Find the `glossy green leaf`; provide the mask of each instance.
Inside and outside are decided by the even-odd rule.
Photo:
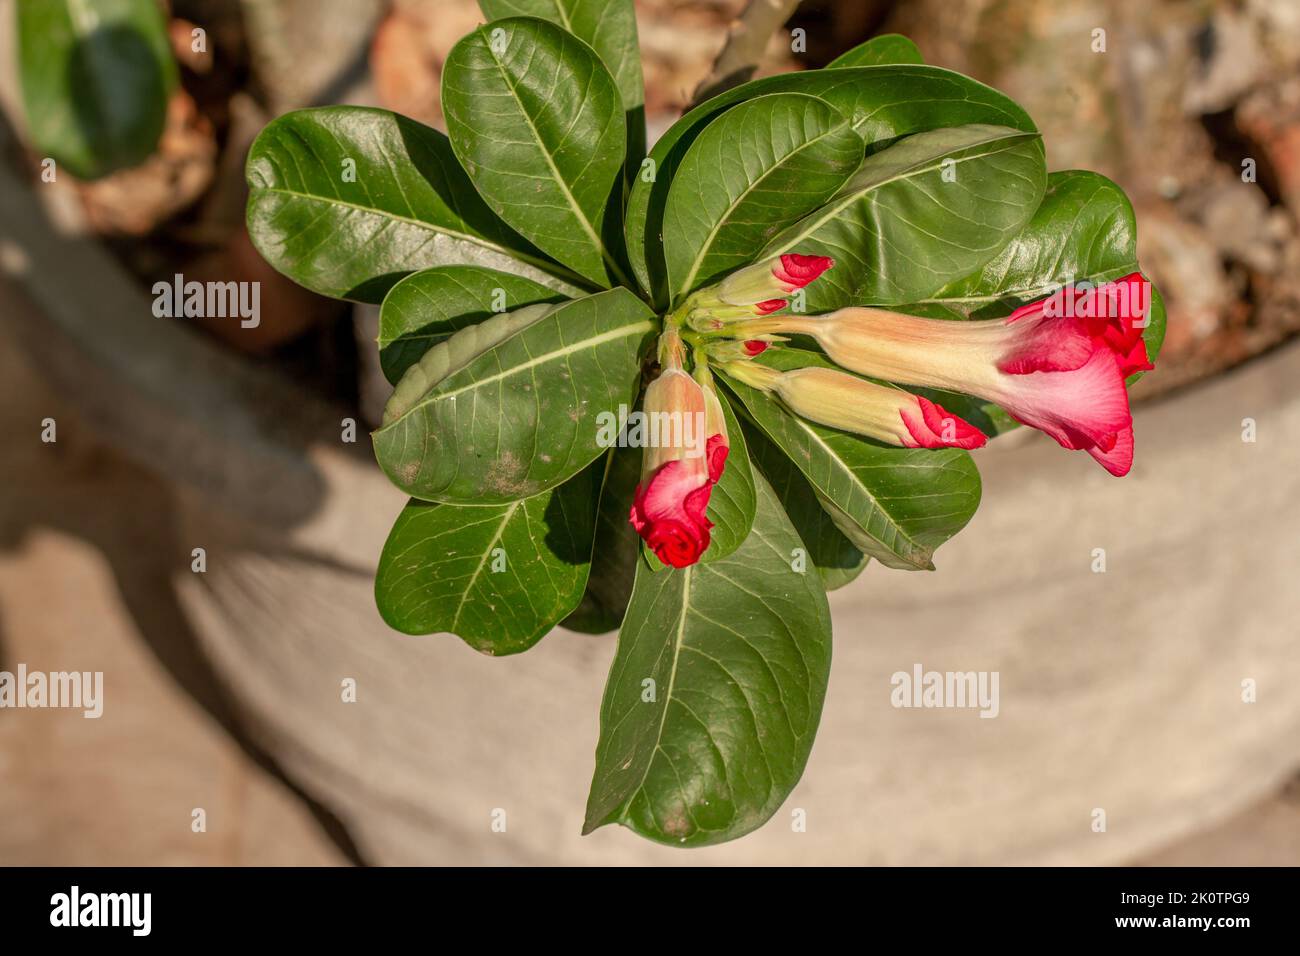
[[[831,69],[896,64],[924,64],[924,59],[916,45],[911,39],[899,34],[886,34],[872,38],[844,53],[827,64],[827,69]]]
[[[424,270],[399,281],[386,295],[380,310],[378,343],[382,370],[390,383],[396,384],[407,369],[431,347],[462,328],[479,323],[497,314],[540,302],[556,302],[564,299],[562,295],[530,279],[486,268],[466,266],[448,266]]]
[[[510,312],[494,315],[484,321],[458,330],[427,350],[403,375],[385,407],[383,424],[387,425],[406,413],[440,382],[462,370],[474,360],[550,314],[557,306],[550,303],[536,303]]]
[[[806,549],[807,562],[816,568],[827,591],[834,590],[852,581],[865,569],[870,559],[854,546],[837,527],[818,499],[815,491],[790,459],[757,428],[747,422],[742,425],[752,461],[771,486]]]
[[[921,301],[897,306],[900,311],[937,318],[980,319],[1004,317],[1025,303],[1048,296],[1067,282],[1087,281],[1099,284],[1139,271],[1136,244],[1136,222],[1132,206],[1122,190],[1107,178],[1086,170],[1051,173],[1043,200],[1027,225],[983,269],[953,282]],[[1017,423],[991,403],[943,392],[939,399],[945,407],[992,435],[1018,427]],[[1145,337],[1148,355],[1154,360],[1163,342],[1167,312],[1157,290],[1153,295]]]
[[[382,469],[397,486],[416,498],[471,504],[504,503],[535,495],[568,479],[600,456],[598,418],[601,412],[617,413],[620,404],[631,405],[636,396],[642,361],[657,325],[647,307],[626,289],[617,289],[565,303],[500,341],[485,336],[481,352],[460,347],[457,336],[476,336],[483,325],[466,328],[433,348],[402,377],[385,410],[383,427],[373,434],[376,454]]]
[[[978,506],[981,487],[979,474],[968,453],[958,449],[911,449],[894,447],[808,421],[787,411],[775,397],[730,379],[724,379],[742,403],[751,421],[793,461],[812,487],[823,508],[853,546],[890,568],[931,570],[933,552],[966,525]],[[761,361],[781,368],[830,363],[821,355],[790,348],[766,352]]]
[[[866,145],[845,116],[821,100],[801,94],[787,93],[757,97],[723,114],[694,141],[672,182],[664,220],[664,252],[673,302],[753,260],[758,250],[780,231],[821,206],[835,194],[862,162]]]
[[[316,293],[378,303],[392,285],[409,273],[438,265],[478,265],[516,273],[565,294],[580,294],[585,283],[548,259],[503,223],[477,196],[442,133],[385,110],[349,106],[299,110],[272,121],[256,139],[246,161],[250,195],[247,216],[250,237],[261,255],[278,270]]]
[[[640,449],[615,447],[606,456],[597,514],[594,552],[595,560],[581,601],[573,613],[561,623],[563,627],[582,632],[602,634],[615,630],[620,626],[630,599],[641,543],[629,520],[629,512],[640,469]],[[592,468],[601,467],[599,461]]]
[[[754,518],[756,503],[753,473],[744,434],[725,394],[718,390],[718,397],[725,419],[730,447],[721,478],[712,490],[706,516],[714,525],[710,533],[710,544],[701,559],[707,563],[726,557],[735,551],[750,533]]]
[[[625,276],[617,260],[618,207],[610,202],[624,162],[626,124],[617,87],[599,58],[585,43],[551,23],[531,18],[498,20],[464,37],[450,52],[443,73],[442,102],[454,151],[481,196],[499,216],[550,255],[602,287],[620,283]]]
[[[145,160],[154,150],[165,126],[168,99],[177,82],[177,70],[168,39],[166,19],[156,0],[21,0],[16,7],[17,54],[28,133],[36,150],[81,179],[94,179]]]
[[[917,133],[867,158],[836,198],[771,240],[758,258],[793,252],[834,257],[835,267],[805,289],[806,311],[816,313],[851,305],[888,304],[914,301],[985,265],[1027,224],[1041,200],[1046,186],[1046,173],[1039,136],[1006,127],[977,124]]]
[[[588,801],[584,834],[609,823],[619,823],[652,840],[679,846],[702,846],[731,840],[762,825],[780,807],[803,772],[820,716],[831,657],[831,624],[826,598],[816,574],[795,572],[790,564],[801,543],[767,484],[756,475],[757,510],[752,533],[735,553],[716,562],[656,573],[641,562],[602,702],[595,772]]]
[[[668,299],[661,245],[665,207],[670,185],[689,146],[711,121],[735,105],[763,94],[797,92],[820,97],[847,117],[869,147],[915,132],[965,124],[996,124],[1031,132],[1037,129],[1023,109],[1005,95],[961,74],[926,65],[884,65],[785,74],[752,81],[712,98],[682,117],[657,141],[650,155],[650,175],[638,177],[628,197],[625,231],[628,255],[634,272],[643,289],[654,292],[656,303],[664,307]]]
[[[501,505],[469,506],[412,500],[400,513],[381,554],[375,582],[376,602],[382,617],[392,627],[407,634],[453,633],[484,654],[503,655],[527,650],[576,607],[583,595],[592,556],[595,496],[589,468],[562,485],[533,497]]]
[[[626,117],[629,168],[635,170],[644,156],[646,135],[644,112],[644,89],[635,10],[633,0],[479,0],[480,7],[489,20],[521,16],[531,16],[549,21],[563,28],[589,45],[599,56],[617,84]]]

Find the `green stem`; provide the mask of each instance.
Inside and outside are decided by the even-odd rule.
[[[765,392],[771,391],[782,374],[779,370],[748,361],[733,361],[720,364],[716,367],[725,374],[745,384]]]
[[[658,343],[658,360],[661,368],[683,369],[685,360],[685,347],[677,328],[672,326],[667,326],[661,334]]]

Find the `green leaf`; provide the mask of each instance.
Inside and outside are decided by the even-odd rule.
[[[403,375],[385,407],[383,424],[387,425],[406,413],[440,382],[463,369],[475,359],[553,312],[556,306],[548,303],[538,303],[495,316],[459,330],[429,349]]]
[[[1064,171],[1050,174],[1042,201],[1027,224],[983,268],[951,282],[933,294],[909,305],[909,311],[940,318],[973,319],[1004,317],[1023,303],[1047,296],[1070,280],[1108,281],[1139,270],[1136,253],[1136,226],[1132,207],[1121,188],[1102,175],[1085,171]]]
[[[469,266],[446,266],[420,271],[400,280],[385,296],[380,312],[378,341],[382,370],[390,383],[396,384],[407,369],[431,347],[458,330],[483,321],[498,313],[541,302],[557,302],[564,298],[561,294],[529,279],[495,270]]]
[[[375,582],[376,603],[383,619],[392,627],[407,634],[453,633],[477,650],[490,655],[514,654],[530,648],[579,603],[588,578],[594,530],[594,491],[590,468],[560,486],[533,497],[501,505],[465,506],[412,500],[400,513],[381,554]]]
[[[826,68],[831,69],[896,64],[924,64],[924,59],[916,45],[911,39],[899,34],[885,34],[870,39],[848,51],[831,61]]]
[[[622,283],[625,278],[606,233],[617,235],[618,214],[610,199],[624,162],[626,126],[618,91],[607,69],[587,45],[551,23],[529,18],[498,20],[464,37],[450,52],[443,71],[442,102],[454,151],[482,197],[499,216],[550,255],[602,287]]]
[[[177,82],[177,70],[168,41],[166,20],[156,0],[23,0],[17,4],[17,53],[28,132],[37,153],[50,157],[80,179],[94,179],[141,162],[154,151],[165,125],[168,99]]]
[[[520,16],[536,17],[556,24],[583,41],[596,52],[612,76],[619,91],[627,122],[629,171],[634,171],[645,154],[644,88],[635,9],[632,0],[479,0],[480,8],[489,20]]]
[[[1021,305],[1047,296],[1068,282],[1085,280],[1099,284],[1139,271],[1136,242],[1136,222],[1132,206],[1121,188],[1096,172],[1064,171],[1050,174],[1043,200],[1026,226],[985,267],[948,285],[920,301],[898,306],[899,311],[936,318],[977,319],[1005,317]],[[937,393],[944,407],[992,435],[1018,427],[1017,423],[991,403],[947,393]],[[1145,337],[1148,354],[1154,361],[1163,340],[1166,321],[1165,305],[1158,292],[1154,292]]]
[[[587,633],[606,633],[620,627],[630,598],[641,542],[629,520],[629,512],[640,469],[640,449],[614,447],[606,456],[597,515],[594,551],[595,560],[582,599],[577,609],[561,623],[566,628]],[[601,467],[599,461],[593,468]]]
[[[276,269],[313,291],[326,295],[378,303],[393,284],[411,272],[439,265],[477,265],[514,272],[568,295],[580,294],[585,282],[550,261],[496,217],[477,196],[442,133],[387,111],[352,106],[299,110],[276,119],[265,128],[252,145],[246,166],[250,191],[247,215],[249,234],[258,251]]]
[[[742,426],[753,463],[768,481],[805,546],[807,558],[819,572],[824,587],[829,591],[841,587],[855,579],[865,568],[870,560],[841,533],[819,501],[815,491],[789,458],[754,426],[747,424]]]
[[[969,125],[915,134],[869,157],[836,198],[774,238],[758,258],[793,252],[832,256],[836,266],[805,289],[806,312],[823,312],[849,305],[890,304],[913,301],[986,264],[1027,224],[1042,198],[1047,181],[1039,135],[999,126]]]
[[[667,292],[661,244],[666,200],[677,169],[694,139],[719,115],[743,101],[769,93],[797,92],[820,97],[848,118],[869,146],[921,131],[967,124],[996,124],[1030,132],[1037,130],[1025,111],[1005,95],[961,74],[926,65],[884,65],[871,67],[808,71],[769,77],[747,83],[708,100],[681,118],[657,141],[650,155],[652,175],[637,178],[628,197],[625,231],[627,248],[632,268],[642,288],[653,293],[657,306],[667,306]]]
[[[758,505],[752,535],[727,559],[654,573],[641,561],[602,703],[596,763],[583,833],[617,822],[650,839],[677,846],[702,846],[731,840],[759,827],[781,806],[803,772],[821,713],[831,657],[831,622],[825,595],[815,574],[793,572],[790,561],[801,544],[765,481],[756,477]]]
[[[753,260],[757,250],[783,229],[828,201],[861,164],[866,145],[844,116],[823,101],[802,94],[786,93],[757,97],[724,114],[706,128],[689,149],[670,187],[664,222],[664,252],[673,302]]]
[[[979,474],[968,453],[958,449],[909,449],[890,446],[811,422],[790,413],[774,397],[728,378],[725,382],[739,398],[753,423],[788,456],[813,488],[822,507],[853,546],[890,568],[931,570],[933,552],[966,525],[978,506],[981,488]],[[795,349],[783,349],[763,355],[762,362],[785,369],[812,364],[835,367],[819,354]]]
[[[753,475],[744,434],[726,396],[719,391],[718,398],[725,420],[730,447],[721,478],[712,490],[706,516],[714,525],[710,533],[710,544],[701,559],[707,563],[726,557],[735,551],[749,534],[754,520],[756,501]]]
[[[535,495],[572,477],[600,455],[598,417],[602,411],[616,415],[620,404],[631,405],[636,396],[642,360],[656,328],[653,314],[627,289],[617,289],[562,304],[503,339],[479,326],[468,327],[432,349],[402,377],[385,410],[383,425],[373,436],[379,464],[397,486],[414,497],[467,504],[504,503]],[[458,337],[482,336],[480,350],[459,344]]]

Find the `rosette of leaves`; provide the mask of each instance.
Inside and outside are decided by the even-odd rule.
[[[288,113],[265,128],[248,157],[249,229],[259,250],[281,272],[323,294],[381,304],[379,356],[394,391],[373,441],[380,467],[409,497],[380,556],[375,595],[384,620],[406,634],[453,633],[486,655],[523,652],[556,627],[619,634],[604,697],[585,831],[616,822],[667,845],[702,846],[736,838],[767,821],[801,777],[818,726],[832,654],[827,592],[852,580],[872,559],[891,569],[932,569],[935,551],[971,519],[980,498],[980,476],[966,451],[892,448],[796,418],[764,395],[729,382],[722,392],[733,445],[709,507],[714,539],[699,563],[678,571],[647,558],[627,521],[641,450],[605,447],[600,423],[636,407],[664,320],[685,296],[760,258],[790,251],[834,255],[837,267],[807,290],[809,311],[872,303],[960,321],[999,313],[1074,280],[1102,281],[1136,271],[1134,212],[1116,185],[1088,171],[1046,172],[1042,142],[1028,114],[1004,95],[965,76],[924,63],[903,37],[873,39],[822,69],[748,82],[691,109],[644,155],[643,101],[632,0],[482,0],[488,22],[455,45],[444,67],[445,134],[385,111],[345,106]],[[991,434],[1014,424],[995,407],[943,399]],[[1164,312],[1157,296],[1146,335],[1153,357],[1162,337]],[[941,178],[953,163],[961,168],[955,184]]]

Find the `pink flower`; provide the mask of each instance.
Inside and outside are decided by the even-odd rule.
[[[784,371],[756,363],[730,362],[719,366],[722,371],[745,384],[776,395],[794,413],[809,420],[899,446],[930,448],[954,447],[968,449],[983,446],[988,439],[979,429],[929,400],[900,389],[877,384],[839,370],[813,366]]]
[[[644,449],[641,480],[636,489],[630,513],[630,523],[661,561],[678,569],[696,563],[709,545],[712,525],[706,514],[713,486],[723,475],[729,444],[721,408],[715,395],[680,368],[669,367],[647,388],[644,405],[647,420],[671,423],[651,430],[659,439]]]
[[[1152,368],[1141,336],[1149,304],[1149,285],[1136,273],[1097,288],[1068,290],[1018,309],[1005,319],[970,322],[924,319],[879,309],[847,308],[819,317],[782,316],[745,323],[742,333],[792,332],[812,335],[835,363],[874,378],[965,393],[999,404],[1017,420],[1046,432],[1065,448],[1085,450],[1114,476],[1127,475],[1133,460],[1132,423],[1125,380],[1133,372]]]
[[[1146,353],[1142,321],[1149,309],[1149,286],[1137,272],[1114,282],[1093,288],[1067,288],[1015,310],[1005,321],[1009,325],[1020,322],[1018,343],[1000,362],[1001,370],[1010,374],[1027,374],[1037,371],[1072,371],[1085,365],[1096,349],[1103,348],[1115,355],[1125,378],[1135,372],[1154,369]]]

